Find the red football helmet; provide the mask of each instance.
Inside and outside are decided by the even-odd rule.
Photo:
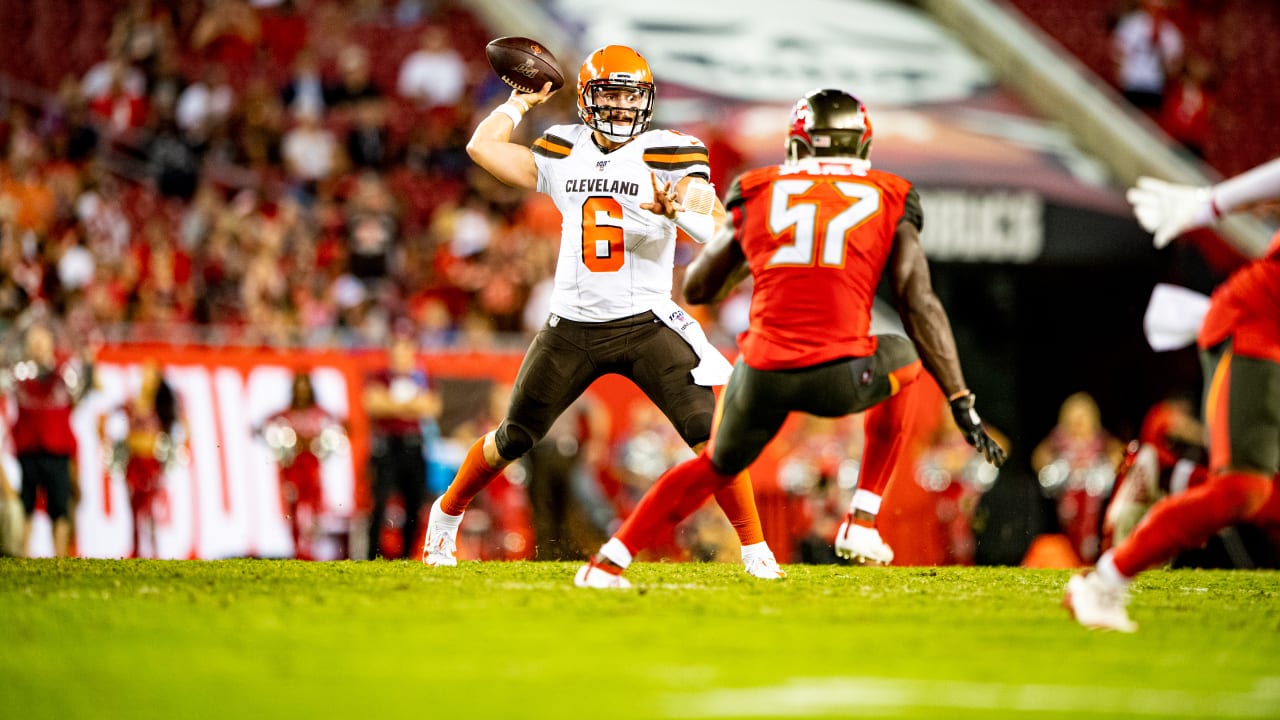
[[[786,139],[786,153],[789,163],[808,156],[851,157],[866,159],[869,154],[873,134],[872,127],[865,105],[849,93],[834,89],[813,90],[798,101],[793,109]]]
[[[590,54],[581,67],[577,83],[579,116],[585,124],[614,142],[623,142],[647,130],[651,120],[656,90],[649,64],[638,52],[626,46],[611,45],[599,49]]]

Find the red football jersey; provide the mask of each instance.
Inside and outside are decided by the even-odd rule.
[[[865,162],[809,159],[798,164],[761,168],[744,173],[732,187],[725,206],[732,214],[738,242],[746,256],[754,281],[749,327],[738,339],[746,364],[764,370],[803,368],[842,358],[868,356],[876,351],[877,341],[868,335],[873,298],[894,242],[895,232],[910,203],[914,222],[919,225],[919,206],[910,183],[894,174],[868,168]]]
[[[1254,261],[1238,270],[1213,293],[1209,310],[1204,320],[1198,339],[1199,346],[1204,349],[1211,348],[1229,338],[1233,339],[1233,352],[1239,355],[1264,359],[1280,364],[1280,232],[1273,239],[1264,257]]]

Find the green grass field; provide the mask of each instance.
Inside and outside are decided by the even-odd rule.
[[[570,586],[574,565],[547,563],[465,563],[457,569],[427,569],[415,562],[309,563],[277,561],[204,562],[0,560],[0,718],[250,717],[391,718],[767,718],[771,717],[1084,718],[1280,718],[1280,572],[1159,571],[1142,576],[1131,609],[1142,628],[1135,636],[1084,631],[1058,606],[1067,572],[1011,569],[883,569],[793,565],[783,583],[752,581],[734,564],[640,564],[628,574],[639,587],[630,591],[584,591]]]

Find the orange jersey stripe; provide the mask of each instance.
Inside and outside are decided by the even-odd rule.
[[[668,163],[691,162],[706,162],[708,158],[707,152],[693,152],[676,155],[658,154],[647,153],[643,155],[643,161],[647,163]]]
[[[534,142],[534,147],[541,149],[559,156],[567,157],[570,153],[569,149],[563,146],[551,143],[544,138],[540,138]]]

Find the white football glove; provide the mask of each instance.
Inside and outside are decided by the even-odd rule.
[[[1176,237],[1192,229],[1207,226],[1216,221],[1218,214],[1214,207],[1210,188],[1174,184],[1146,176],[1138,178],[1137,185],[1127,190],[1126,197],[1133,207],[1136,218],[1144,229],[1155,234],[1153,240],[1155,248],[1163,248]]]

